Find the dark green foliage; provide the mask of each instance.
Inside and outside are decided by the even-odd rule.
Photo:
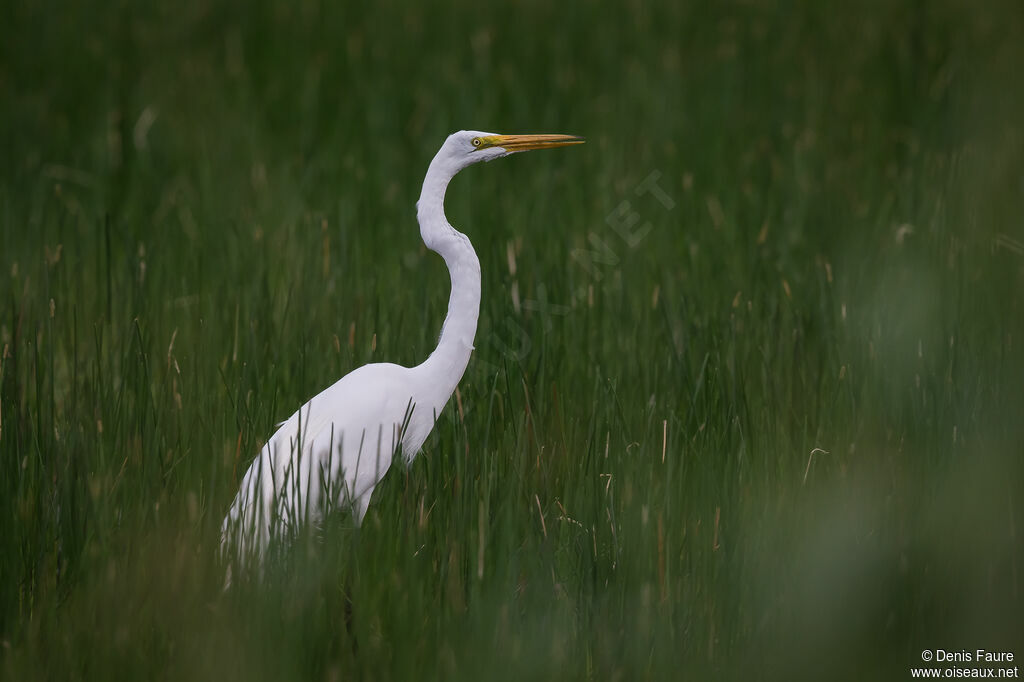
[[[1024,462],[1024,16],[1018,3],[609,3],[268,3],[6,3],[0,15],[0,669],[11,679],[840,679],[907,679],[923,648],[1024,650],[1020,619]],[[388,474],[359,530],[343,514],[295,545],[261,582],[222,592],[218,527],[246,466],[277,422],[350,369],[372,360],[416,364],[432,350],[448,301],[444,263],[420,243],[413,207],[428,161],[449,131],[581,133],[588,145],[515,157],[465,172],[449,189],[448,217],[475,241],[485,285],[476,353],[458,392],[414,466]]]

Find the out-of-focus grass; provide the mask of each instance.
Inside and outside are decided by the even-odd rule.
[[[1016,4],[878,3],[849,8],[813,3],[429,6],[123,2],[39,7],[19,2],[0,10],[0,347],[0,657],[8,678],[522,679],[767,678],[906,679],[925,648],[1020,650],[1024,336],[1024,90],[1024,16]],[[412,211],[422,173],[443,136],[457,128],[582,133],[588,146],[506,160],[469,171],[451,186],[448,214],[477,244],[485,278],[478,347],[459,393],[411,470],[390,473],[358,532],[343,519],[302,543],[261,583],[222,593],[216,530],[243,470],[275,423],[342,374],[370,360],[417,363],[429,353],[444,315],[448,284],[441,260],[421,247]]]

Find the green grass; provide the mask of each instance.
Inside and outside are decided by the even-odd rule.
[[[0,669],[8,679],[908,679],[922,649],[1024,651],[1020,613],[1024,403],[1024,15],[1016,3],[698,3],[558,5],[538,2],[409,7],[404,3],[190,3],[13,3],[0,10],[0,634]],[[217,530],[244,469],[280,419],[349,370],[372,360],[416,364],[431,351],[446,309],[448,280],[441,259],[422,248],[412,208],[428,161],[447,133],[457,129],[585,134],[587,146],[523,155],[466,171],[449,189],[448,217],[474,240],[484,271],[478,347],[458,393],[410,471],[392,471],[378,489],[362,529],[339,517],[318,541],[301,541],[264,581],[223,593]]]

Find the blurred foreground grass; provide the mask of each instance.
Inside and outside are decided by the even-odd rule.
[[[1024,88],[1024,15],[1018,3],[683,3],[559,6],[536,2],[409,7],[393,1],[351,8],[324,2],[9,4],[0,10],[0,344],[0,664],[11,679],[605,679],[726,678],[907,679],[922,649],[1009,649],[1022,656],[1020,585],[1024,432]],[[222,594],[216,530],[244,468],[278,420],[347,371],[370,360],[416,364],[430,352],[445,312],[448,282],[441,260],[421,246],[412,208],[428,161],[447,133],[457,129],[585,134],[586,147],[518,157],[466,172],[449,190],[448,217],[474,240],[484,269],[484,299],[476,353],[459,393],[413,468],[389,475],[358,532],[344,518],[299,546],[264,582]]]

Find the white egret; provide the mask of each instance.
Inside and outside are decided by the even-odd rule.
[[[222,526],[222,549],[227,558],[260,561],[273,540],[290,535],[304,523],[321,521],[328,508],[350,506],[357,525],[365,515],[373,490],[388,469],[394,455],[400,451],[407,464],[415,457],[454,391],[469,362],[477,326],[481,287],[480,263],[469,239],[449,224],[443,206],[447,184],[464,167],[517,152],[583,143],[583,138],[566,135],[500,135],[475,131],[460,131],[449,136],[429,165],[417,205],[417,217],[424,244],[443,257],[450,273],[451,287],[448,310],[436,348],[422,364],[410,368],[388,363],[373,363],[356,369],[307,402],[286,421],[282,423],[247,471]]]

